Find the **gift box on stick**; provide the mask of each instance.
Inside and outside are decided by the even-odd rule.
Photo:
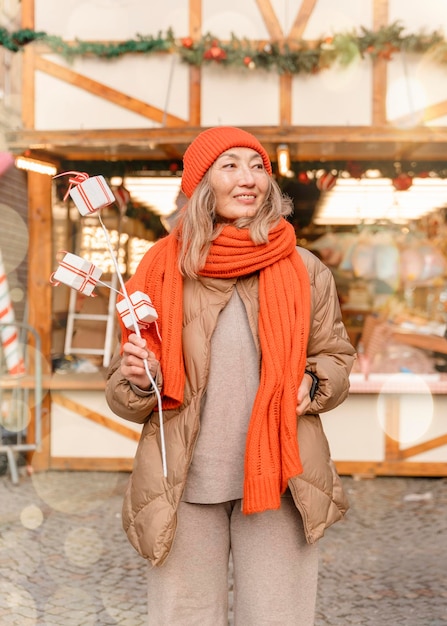
[[[137,291],[129,295],[129,299],[132,304],[133,311],[139,327],[145,327],[152,322],[158,319],[158,316],[156,311],[152,304],[150,297],[146,294],[140,291]],[[122,299],[116,304],[116,308],[121,319],[126,328],[134,330],[134,320],[130,312],[126,299]]]
[[[115,202],[115,197],[112,191],[106,182],[103,176],[97,176],[88,178],[70,189],[69,194],[77,207],[81,215],[85,216],[98,210]]]
[[[102,274],[102,270],[90,262],[72,253],[67,253],[59,263],[59,267],[53,274],[51,278],[51,282],[56,285],[62,283],[88,296],[92,294],[93,290]]]

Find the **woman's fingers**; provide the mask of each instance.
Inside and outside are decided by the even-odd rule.
[[[123,352],[121,364],[121,369],[124,376],[130,381],[139,386],[149,386],[150,382],[147,376],[145,361],[146,360],[152,377],[155,378],[159,364],[153,352],[147,349],[145,340],[134,333],[129,335],[128,340],[123,346]]]

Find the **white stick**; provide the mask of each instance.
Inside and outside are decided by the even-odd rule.
[[[133,305],[130,299],[122,276],[119,267],[108,233],[107,229],[104,224],[99,213],[98,214],[98,218],[105,235],[107,246],[111,254],[112,260],[114,264],[116,273],[121,286],[122,294],[125,299],[131,316],[135,331],[138,337],[141,338],[141,334],[137,319],[134,310]],[[163,475],[167,478],[167,469],[166,452],[164,432],[163,414],[161,396],[157,386],[152,376],[146,358],[144,362],[145,371],[154,389],[158,401],[160,425],[161,447],[162,453]]]

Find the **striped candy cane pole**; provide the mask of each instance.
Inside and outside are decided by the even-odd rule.
[[[23,374],[25,370],[23,358],[18,338],[17,327],[13,325],[7,326],[1,325],[0,332],[1,342],[8,372],[13,375]],[[8,284],[2,256],[0,250],[0,322],[3,324],[9,323],[14,324],[15,318],[10,297]]]

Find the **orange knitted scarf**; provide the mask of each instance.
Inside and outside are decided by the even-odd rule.
[[[283,219],[270,231],[268,244],[256,245],[251,241],[248,231],[226,226],[213,243],[200,275],[217,278],[227,278],[246,275],[259,271],[259,334],[262,356],[260,383],[250,419],[246,443],[243,511],[247,514],[280,508],[280,497],[287,487],[288,479],[302,472],[297,439],[297,392],[304,373],[310,321],[310,285],[307,271],[295,248],[296,240],[294,228]],[[172,233],[160,241],[147,252],[134,275],[127,283],[128,293],[139,290],[149,294],[159,315],[158,325],[162,338],[161,345],[153,323],[141,333],[160,361],[163,373],[163,408],[179,407],[183,400],[185,377],[181,345],[182,325],[182,279],[177,264],[178,242],[177,233]],[[125,342],[129,331],[121,325]]]

